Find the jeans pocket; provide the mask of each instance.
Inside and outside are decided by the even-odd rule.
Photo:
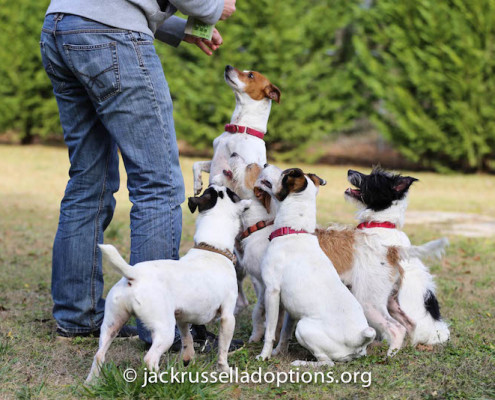
[[[101,102],[118,93],[121,91],[119,67],[116,42],[103,43],[105,44],[87,45],[64,44],[64,48],[69,62],[74,73],[85,86],[89,93],[99,102]]]

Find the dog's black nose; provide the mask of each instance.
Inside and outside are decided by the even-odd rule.
[[[238,157],[239,155],[235,152],[233,153],[232,153],[230,157]]]
[[[264,168],[266,168],[270,165],[267,163],[265,165],[264,163]]]
[[[350,169],[348,171],[348,176],[350,176],[354,174],[357,174],[358,172],[354,170]]]
[[[225,72],[227,72],[233,69],[234,67],[230,65],[227,65],[225,68]]]

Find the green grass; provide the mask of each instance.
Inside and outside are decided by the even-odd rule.
[[[412,398],[445,399],[478,399],[495,398],[495,256],[494,237],[477,239],[450,236],[451,245],[444,260],[429,265],[435,275],[443,314],[451,324],[452,340],[448,345],[436,347],[431,351],[420,351],[407,346],[393,359],[385,358],[386,349],[384,345],[371,348],[367,357],[323,370],[337,376],[345,372],[371,372],[371,385],[365,388],[361,383],[345,384],[283,384],[278,388],[273,384],[154,384],[142,389],[139,380],[130,385],[123,380],[122,373],[128,367],[136,368],[139,377],[143,376],[142,360],[145,350],[139,340],[116,340],[109,351],[103,379],[93,387],[85,388],[82,384],[89,371],[98,341],[94,339],[78,339],[63,341],[55,338],[55,324],[51,316],[50,278],[52,241],[57,227],[58,209],[68,177],[67,151],[61,148],[0,146],[0,197],[1,201],[0,222],[0,399],[123,398],[127,399],[168,398],[198,399],[207,398],[241,399],[290,398],[298,399],[333,398],[407,399]],[[487,175],[440,175],[428,173],[411,173],[421,181],[411,189],[410,210],[452,211],[495,215],[495,178]],[[343,201],[342,193],[348,185],[346,181],[346,167],[302,166],[306,170],[316,173],[328,180],[328,185],[321,189],[318,199],[318,219],[321,224],[336,221],[353,225],[354,208]],[[308,353],[294,341],[290,347],[290,356],[262,362],[254,360],[261,349],[261,344],[249,345],[229,358],[229,363],[243,371],[289,371],[291,361],[299,357],[307,357]],[[107,232],[107,241],[116,245],[126,258],[129,254],[129,204],[126,191],[125,176],[122,170],[121,190],[117,195],[117,208],[114,219]],[[162,372],[173,367],[182,371],[208,372],[214,370],[215,355],[199,356],[196,363],[184,369],[173,353],[162,358]],[[415,244],[441,236],[438,225],[406,225],[406,230]],[[191,246],[195,218],[184,208],[184,229],[181,251],[182,255]],[[250,308],[241,314],[236,323],[236,337],[247,340],[250,333]],[[181,159],[188,196],[192,195],[192,159]],[[118,280],[117,275],[105,268],[106,291]],[[245,285],[251,304],[255,299],[251,284],[246,280]],[[216,331],[216,323],[209,326]]]

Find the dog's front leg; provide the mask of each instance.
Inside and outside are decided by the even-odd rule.
[[[198,161],[193,164],[193,169],[194,189],[194,193],[195,195],[199,195],[201,193],[203,185],[201,173],[204,172],[210,172],[211,165],[211,161]]]
[[[265,298],[266,320],[266,326],[264,340],[264,346],[261,354],[256,357],[259,360],[265,360],[270,358],[272,352],[275,339],[275,335],[277,324],[279,311],[280,297],[280,288],[271,286],[265,289]]]
[[[224,372],[230,372],[228,364],[228,350],[233,337],[235,326],[235,318],[233,314],[226,314],[221,316],[220,321],[219,337],[218,350],[219,351],[218,358],[218,362],[217,366],[219,371]]]

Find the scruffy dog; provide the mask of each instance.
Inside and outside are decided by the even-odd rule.
[[[95,356],[87,382],[98,376],[107,351],[113,339],[132,314],[136,315],[152,333],[153,343],[144,360],[149,369],[158,370],[160,357],[173,344],[175,323],[179,326],[182,342],[182,359],[188,363],[194,356],[193,340],[187,324],[206,324],[216,317],[220,317],[218,369],[222,371],[228,371],[227,353],[233,335],[235,323],[234,311],[237,294],[237,284],[233,261],[234,239],[240,228],[240,215],[250,206],[251,200],[242,200],[228,188],[211,186],[199,197],[190,197],[188,205],[191,211],[199,210],[194,238],[195,246],[179,260],[158,260],[139,263],[133,268],[125,262],[114,247],[110,245],[99,245],[105,260],[124,277],[110,290],[107,298],[98,351]]]
[[[356,204],[359,209],[357,216],[359,223],[358,227],[366,236],[367,243],[374,248],[386,246],[397,246],[399,250],[411,248],[409,237],[401,230],[404,224],[405,212],[408,204],[407,197],[409,188],[417,179],[388,172],[376,167],[369,175],[352,170],[348,170],[348,180],[355,188],[346,189],[346,198]],[[450,336],[448,325],[441,317],[439,306],[435,293],[435,285],[431,274],[420,258],[427,253],[440,255],[447,242],[445,238],[416,248],[413,247],[399,263],[403,270],[402,281],[397,295],[398,305],[408,317],[413,324],[414,329],[410,332],[412,343],[431,345],[446,342]]]
[[[262,262],[261,270],[266,289],[265,295],[266,325],[263,350],[257,359],[271,358],[279,310],[280,300],[288,313],[282,330],[290,334],[297,323],[295,332],[298,342],[317,358],[317,362],[296,361],[292,365],[333,365],[333,360],[346,361],[366,354],[366,347],[375,337],[375,330],[368,326],[362,307],[341,281],[328,257],[322,251],[314,234],[316,226],[316,196],[319,186],[327,183],[313,174],[305,174],[298,167],[284,171],[275,186],[268,183],[267,191],[280,201],[274,224],[275,229],[270,236],[271,241]]]

